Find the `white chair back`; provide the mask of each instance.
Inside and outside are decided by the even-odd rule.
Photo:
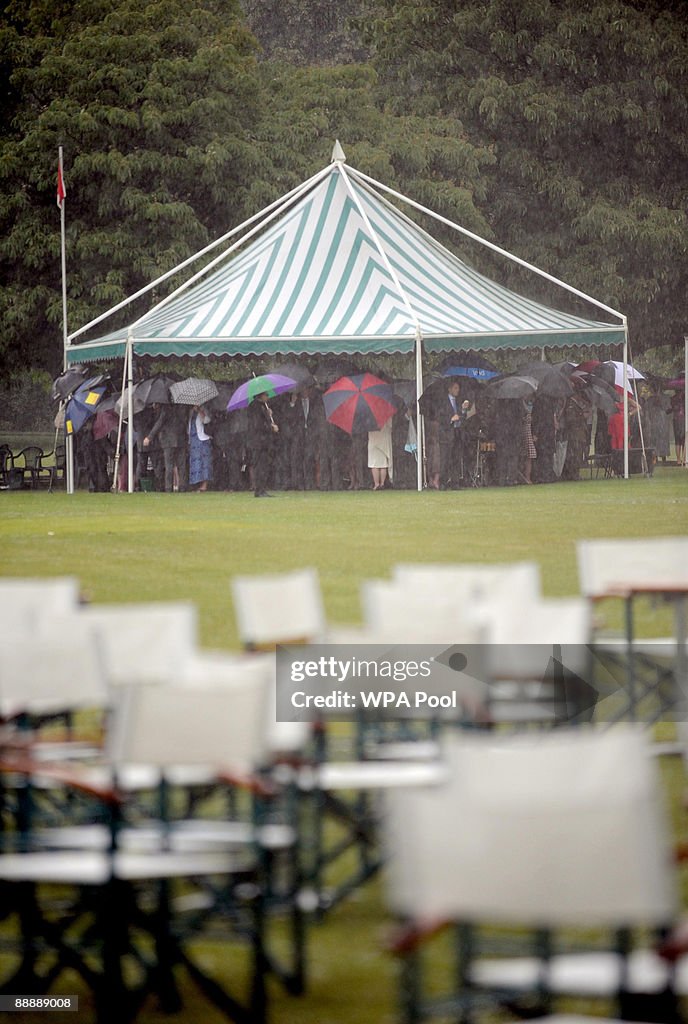
[[[43,618],[76,610],[79,604],[80,590],[79,580],[71,577],[58,577],[53,579],[7,578],[0,580],[0,635],[5,636],[32,631]]]
[[[70,615],[62,614],[43,618],[38,626],[29,637],[21,631],[14,636],[4,639],[0,646],[0,715],[8,717],[21,713],[41,715],[70,711],[82,708],[104,709],[108,702],[108,679],[93,629],[80,610]]]
[[[533,562],[490,564],[455,563],[425,564],[399,564],[394,567],[392,579],[410,589],[418,589],[428,592],[435,590],[454,590],[460,597],[473,603],[481,602],[508,588],[515,597],[534,600],[542,596],[539,565]]]
[[[588,602],[580,598],[556,598],[531,601],[512,601],[504,594],[486,604],[488,623],[486,636],[488,665],[491,676],[496,679],[547,678],[550,674],[550,659],[556,658],[572,672],[583,674],[588,668],[588,645],[591,640],[591,610]]]
[[[180,665],[196,651],[198,636],[198,619],[196,607],[189,602],[158,602],[153,603],[118,605],[91,605],[83,608],[83,614],[93,629],[99,644],[110,682],[114,687],[130,683],[159,682],[173,678]]]
[[[239,636],[244,646],[259,650],[273,648],[277,643],[316,642],[324,637],[326,621],[317,571],[313,567],[286,573],[234,577],[231,584]]]
[[[451,735],[445,739],[450,781],[440,786],[387,792],[386,838],[389,857],[389,895],[395,911],[416,919],[449,919],[523,924],[534,927],[656,925],[669,923],[677,906],[670,868],[668,829],[661,807],[660,786],[646,740],[639,731],[624,728],[600,733],[580,729],[525,736]]]
[[[395,581],[373,579],[364,581],[361,586],[361,602],[365,626],[371,638],[369,642],[422,643],[479,643],[482,637],[479,618],[475,614],[475,609],[462,594],[448,588],[417,586],[409,586]]]
[[[215,679],[204,685],[198,678],[189,685],[193,668],[187,669],[187,682],[175,680],[164,686],[142,684],[122,687],[108,735],[108,756],[114,765],[143,764],[166,768],[197,765],[249,771],[261,763],[266,754],[265,723],[270,678],[265,663],[258,660],[239,665],[236,659],[229,659],[221,671],[218,663]]]
[[[645,588],[659,590],[665,586],[669,591],[688,587],[688,537],[668,537],[633,539],[587,540],[577,542],[577,555],[580,585],[583,595],[593,599],[616,594],[622,596],[629,590]]]
[[[237,669],[241,670],[245,666],[250,667],[261,662],[268,679],[268,690],[266,702],[265,730],[264,743],[267,756],[297,752],[302,751],[310,739],[311,732],[309,722],[277,722],[276,685],[276,659],[274,654],[248,655],[233,656],[224,652],[212,651],[204,651],[197,654],[182,666],[180,672],[180,681],[186,686],[221,686],[226,679],[233,680]]]

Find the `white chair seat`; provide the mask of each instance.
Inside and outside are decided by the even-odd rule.
[[[48,884],[103,885],[111,878],[128,881],[140,881],[168,878],[225,874],[234,870],[235,864],[226,852],[159,852],[152,853],[117,851],[112,856],[95,850],[79,851],[69,850],[10,854],[0,855],[0,880],[10,882],[27,882]]]
[[[151,853],[168,849],[172,852],[178,852],[231,850],[237,848],[246,849],[252,842],[273,850],[290,848],[294,842],[294,831],[290,826],[275,824],[256,827],[249,822],[229,821],[213,821],[188,819],[165,826],[161,824],[122,828],[118,833],[118,844],[124,852]],[[90,824],[36,830],[31,837],[36,846],[54,850],[107,851],[111,837],[110,831],[106,825]]]
[[[587,1017],[579,1015],[564,1014],[562,1015],[555,1014],[550,1016],[538,1018],[538,1024],[624,1024],[619,1018],[611,1018]],[[638,1022],[638,1024],[643,1024],[643,1022]]]
[[[610,951],[556,955],[552,957],[546,972],[547,985],[555,995],[568,995],[575,997],[602,998],[611,996],[618,990],[623,969],[623,957]],[[471,980],[482,987],[505,988],[518,991],[533,991],[542,977],[543,964],[536,956],[523,958],[481,959],[474,962],[471,972]],[[670,969],[667,963],[653,951],[640,949],[632,952],[627,959],[628,972],[625,987],[632,993],[648,992],[653,993],[662,991],[667,985]],[[675,990],[681,995],[688,995],[688,956],[678,962],[674,979]]]
[[[317,787],[325,791],[332,791],[389,789],[397,787],[418,786],[442,782],[446,777],[446,768],[440,763],[389,762],[385,761],[368,761],[364,762],[328,762],[314,768],[302,769],[298,778],[299,787],[305,791]]]

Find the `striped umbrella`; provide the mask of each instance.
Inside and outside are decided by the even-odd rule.
[[[392,386],[371,374],[365,373],[340,378],[323,395],[327,420],[351,435],[381,429],[397,410]]]

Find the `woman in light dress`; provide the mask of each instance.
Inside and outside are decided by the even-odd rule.
[[[390,418],[381,429],[369,432],[368,437],[368,465],[371,470],[373,482],[373,490],[383,490],[388,476],[391,480],[393,476],[392,436],[392,422]]]

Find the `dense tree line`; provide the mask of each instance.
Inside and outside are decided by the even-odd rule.
[[[360,25],[373,50],[380,78],[379,93],[389,108],[460,117],[470,140],[489,147],[495,158],[482,177],[486,193],[480,203],[495,236],[509,248],[627,314],[637,349],[680,339],[688,326],[682,306],[687,284],[688,18],[684,4],[651,0],[372,0],[373,12]]]
[[[351,163],[627,313],[635,348],[678,342],[686,328],[682,306],[686,290],[686,165],[688,154],[688,35],[681,5],[640,0],[348,0],[339,5],[309,0],[208,0],[11,0],[0,5],[0,85],[5,116],[0,127],[0,368],[3,377],[28,366],[58,371],[61,359],[59,216],[55,203],[57,146],[65,149],[70,328],[74,329],[137,289],[323,166],[339,137]],[[480,251],[464,255],[512,286],[521,283],[517,272]]]

